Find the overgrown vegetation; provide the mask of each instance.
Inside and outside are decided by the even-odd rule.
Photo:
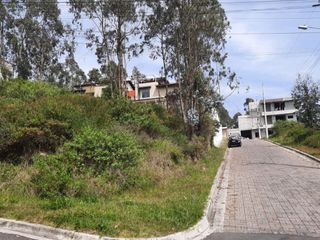
[[[317,157],[320,157],[320,130],[315,130],[311,128],[306,127],[304,124],[292,121],[277,121],[274,128],[275,134],[272,139],[282,144],[287,145],[294,147],[311,154]]]
[[[307,127],[320,130],[320,91],[319,82],[313,80],[311,76],[307,75],[303,76],[299,74],[294,87],[292,91],[292,96],[294,101],[294,105],[297,110],[298,108],[298,120],[306,125]]]
[[[121,98],[109,100],[74,94],[43,82],[30,82],[22,80],[13,80],[0,83],[0,121],[0,216],[24,220],[108,235],[129,237],[159,235],[165,234],[188,228],[200,219],[213,178],[222,158],[223,150],[211,149],[208,157],[208,132],[213,129],[210,121],[206,125],[208,130],[189,141],[185,135],[182,121],[157,105],[140,105]]]

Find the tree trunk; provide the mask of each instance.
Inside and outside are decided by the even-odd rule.
[[[118,92],[119,96],[122,96],[123,94],[122,83],[123,79],[122,78],[123,60],[122,43],[122,28],[121,17],[118,17],[117,36],[117,55],[118,65],[117,69],[118,81]]]
[[[168,110],[168,83],[167,81],[168,77],[168,73],[166,63],[166,53],[164,47],[164,43],[163,34],[161,34],[161,40],[160,38],[161,44],[161,51],[162,59],[163,63],[164,73],[166,88],[166,95],[165,99],[166,103],[166,110]]]

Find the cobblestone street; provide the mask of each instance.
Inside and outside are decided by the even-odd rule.
[[[229,167],[228,188],[227,193],[226,206],[223,224],[223,232],[256,233],[276,233],[307,236],[320,237],[320,164],[267,142],[258,140],[254,141],[250,140],[245,140],[242,148],[231,148],[228,161]]]

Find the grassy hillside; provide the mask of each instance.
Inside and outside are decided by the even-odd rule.
[[[42,82],[31,82],[19,80],[0,83],[0,217],[17,219],[106,235],[128,237],[157,236],[185,229],[195,224],[201,217],[212,181],[223,157],[223,149],[212,149],[208,152],[205,136],[196,137],[190,142],[186,138],[181,120],[174,115],[168,113],[159,105],[140,105],[121,98],[113,100],[99,99],[81,95],[77,95]]]
[[[306,127],[300,123],[289,121],[278,121],[275,125],[275,129],[276,135],[271,139],[281,144],[288,145],[310,154],[316,157],[320,158],[320,130],[311,129]]]

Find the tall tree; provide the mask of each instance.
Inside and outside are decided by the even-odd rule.
[[[146,79],[146,76],[140,72],[138,68],[136,67],[134,67],[132,71],[131,79],[135,81],[138,81]]]
[[[235,114],[232,119],[232,126],[231,127],[235,128],[239,128],[238,117],[243,115],[239,112]]]
[[[251,98],[246,98],[246,99],[243,105],[244,107],[244,111],[247,113],[245,114],[249,114],[249,103],[253,102],[255,101]]]
[[[231,87],[236,76],[228,70],[224,65],[227,55],[223,53],[225,43],[226,31],[229,26],[225,13],[220,4],[217,0],[166,0],[162,1],[148,0],[147,3],[154,13],[147,21],[149,27],[147,31],[149,38],[145,40],[149,41],[160,36],[160,43],[165,49],[165,56],[160,53],[166,65],[165,68],[169,76],[175,78],[179,85],[181,113],[184,120],[188,125],[189,137],[194,134],[195,125],[200,123],[201,116],[212,109],[219,98],[216,89],[221,79],[228,78]],[[163,17],[158,18],[159,14]]]
[[[223,125],[221,126],[232,127],[232,119],[229,114],[229,113],[226,108],[225,108],[223,104],[220,103],[218,104],[216,109],[220,119],[220,123]]]
[[[99,63],[106,66],[115,58],[117,59],[117,73],[116,84],[111,84],[116,86],[115,90],[119,95],[124,95],[126,89],[124,72],[125,66],[124,67],[125,55],[128,49],[133,49],[133,46],[128,44],[128,39],[131,35],[138,34],[139,30],[139,21],[143,16],[140,10],[139,14],[139,5],[141,1],[137,0],[100,0],[94,1],[70,0],[71,10],[75,15],[75,20],[80,21],[83,15],[90,18],[93,22],[92,27],[89,27],[85,32],[87,39],[89,40],[88,47],[95,47]]]
[[[10,51],[9,61],[15,64],[18,75],[25,78],[30,78],[30,77],[41,80],[45,80],[50,74],[50,68],[54,65],[58,64],[59,58],[63,52],[64,37],[65,31],[64,26],[60,18],[60,11],[57,0],[50,1],[45,4],[39,0],[26,0],[22,1],[14,0],[4,4],[10,19],[7,30],[6,35]]]
[[[292,96],[294,100],[294,105],[298,110],[298,119],[308,127],[320,129],[320,90],[319,83],[313,81],[311,76],[308,75],[304,76],[298,75],[295,86],[292,91]]]
[[[102,79],[102,76],[99,69],[93,68],[93,69],[89,71],[88,76],[88,78],[89,82],[96,83],[101,83]]]

